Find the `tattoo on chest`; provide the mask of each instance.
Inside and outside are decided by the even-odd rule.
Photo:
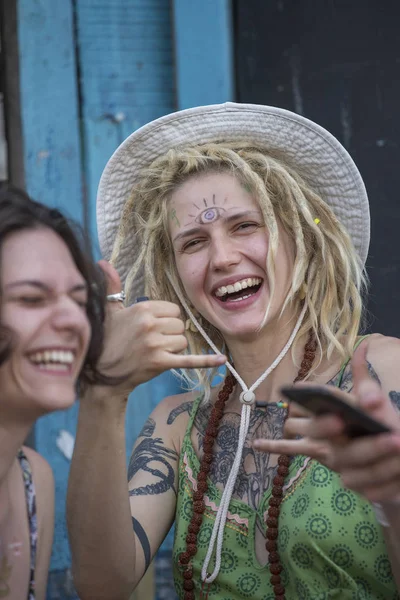
[[[253,508],[257,508],[265,492],[270,488],[277,469],[277,456],[253,451],[252,441],[257,438],[280,439],[282,435],[285,416],[285,410],[271,403],[266,409],[256,408],[252,411],[249,430],[234,491],[234,497],[246,502]],[[151,477],[150,483],[130,490],[129,494],[132,496],[161,494],[171,489],[176,493],[174,463],[178,462],[179,456],[174,449],[166,447],[162,439],[155,436],[156,422],[150,417],[143,427],[139,437],[139,441],[132,455],[128,470],[128,481],[139,471],[147,472]],[[227,408],[219,426],[210,473],[210,477],[214,484],[221,488],[225,486],[233,463],[238,444],[240,421],[240,414],[232,411]],[[212,408],[211,404],[204,407],[200,405],[195,416],[193,433],[200,459],[206,429]],[[329,383],[347,392],[351,391],[353,387],[352,367],[348,365],[345,370],[333,378]],[[168,414],[167,425],[171,425],[182,415],[186,413],[190,416],[193,408],[193,401],[186,401],[175,408]],[[400,392],[391,391],[389,395],[395,406],[400,409]],[[368,362],[368,370],[372,378],[380,384],[379,378],[372,365]]]
[[[247,502],[252,508],[257,508],[265,491],[270,488],[277,469],[277,456],[254,451],[252,447],[252,441],[257,438],[278,439],[282,437],[285,414],[285,410],[272,404],[266,409],[255,408],[251,414],[249,430],[244,449],[240,468],[234,490],[234,497]],[[210,471],[210,477],[214,484],[220,487],[225,487],[234,459],[238,444],[240,421],[240,414],[234,412],[226,411],[220,423],[214,449],[214,457]],[[211,407],[199,407],[194,421],[200,454],[201,455],[205,432],[209,418]]]
[[[285,414],[283,409],[271,404],[265,409],[256,408],[252,411],[250,425],[239,472],[234,491],[234,496],[246,502],[252,507],[257,508],[265,492],[270,488],[277,469],[277,456],[254,451],[251,444],[254,439],[259,438],[278,439],[282,437]],[[233,463],[238,444],[240,421],[240,414],[226,410],[219,427],[214,452],[214,457],[210,471],[210,477],[214,484],[221,488],[225,486]],[[212,405],[200,406],[195,416],[194,423],[200,457],[205,433],[210,416]],[[344,371],[333,378],[329,383],[348,392],[353,389],[353,378],[350,364]],[[169,414],[168,423],[172,423],[183,412],[192,412],[193,402],[185,402]],[[368,362],[368,370],[371,377],[380,383],[378,376],[372,365]],[[400,393],[395,397],[396,392],[391,392],[392,400],[397,401],[400,407]]]

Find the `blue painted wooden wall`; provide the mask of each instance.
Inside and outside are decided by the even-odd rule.
[[[234,78],[231,0],[173,0],[176,69],[177,93],[177,109],[183,109],[195,106],[220,103],[234,100]]]
[[[92,237],[94,249],[98,253],[95,213],[96,190],[102,169],[114,150],[129,133],[148,121],[178,108],[233,100],[232,51],[229,0],[115,0],[108,2],[93,0],[17,0],[21,102],[25,173],[27,189],[32,196],[48,204],[57,206],[88,229]],[[39,419],[35,431],[37,448],[53,466],[56,482],[56,526],[48,596],[51,600],[75,597],[69,574],[70,557],[65,520],[65,502],[69,462],[55,444],[61,430],[75,435],[78,407],[77,403],[72,409]],[[177,383],[169,372],[136,390],[129,401],[127,420],[127,456],[145,419],[163,396],[180,391]],[[159,576],[165,578],[157,593],[159,598],[170,599],[168,561],[172,540],[170,535],[161,550]]]
[[[118,145],[133,131],[147,122],[174,110],[175,104],[173,51],[171,30],[170,7],[168,0],[115,0],[101,3],[101,8],[95,9],[96,3],[91,0],[78,0],[76,4],[77,29],[81,81],[83,147],[91,229],[93,238],[97,238],[95,226],[95,204],[98,182],[105,164]]]
[[[60,207],[68,214],[83,223],[82,187],[78,96],[77,87],[72,2],[63,0],[45,0],[32,2],[32,0],[17,0],[20,77],[21,113],[23,134],[25,179],[28,192],[35,198],[48,204]]]

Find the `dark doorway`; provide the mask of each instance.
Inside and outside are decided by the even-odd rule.
[[[398,243],[400,235],[400,39],[399,31],[400,4],[394,0],[383,2],[376,0],[323,0],[234,0],[234,10],[237,92],[238,101],[275,105],[300,113],[327,128],[341,141],[353,157],[365,181],[371,204],[372,238],[367,266],[371,282],[369,306],[369,321],[371,330],[400,337],[400,252]]]

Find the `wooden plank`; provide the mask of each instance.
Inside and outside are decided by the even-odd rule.
[[[103,168],[117,146],[134,130],[147,122],[174,110],[174,72],[169,0],[99,0],[95,3],[91,0],[78,0],[77,5],[77,26],[81,83],[84,158],[86,167],[86,183],[89,202],[90,228],[93,240],[97,240],[95,209],[97,187]]]
[[[98,183],[104,166],[118,145],[133,131],[144,124],[175,109],[175,89],[172,36],[172,29],[169,0],[99,0],[95,3],[91,0],[77,0],[76,15],[81,81],[83,149],[84,155],[86,189],[89,203],[89,220],[92,239],[97,240],[95,208]],[[180,392],[180,386],[170,373],[166,373],[146,384],[138,387],[129,399],[126,421],[127,459],[147,416],[164,396]],[[135,600],[152,600],[157,596],[170,600],[175,594],[162,596],[162,590],[156,590],[157,558],[148,574],[134,595]],[[170,559],[172,540],[170,535],[163,546]]]
[[[36,199],[50,205],[62,208],[64,212],[83,223],[84,215],[82,200],[81,167],[77,89],[72,4],[70,0],[42,0],[36,3],[29,0],[17,0],[17,12],[19,55],[19,78],[23,143],[23,155],[26,189]]]
[[[90,228],[92,240],[97,240],[95,205],[98,183],[104,166],[118,145],[134,130],[149,121],[174,109],[174,70],[169,0],[115,0],[111,3],[104,0],[99,0],[94,4],[92,0],[79,0],[76,5],[77,41],[79,52],[79,71],[81,76],[82,122],[85,176],[89,205]],[[139,386],[129,404],[127,419],[127,451],[129,455],[134,442],[147,416],[159,401],[169,393],[177,393],[179,387],[171,375],[166,374],[153,381],[149,386]]]
[[[177,91],[177,100],[178,108],[182,109],[200,105],[219,103],[234,100],[234,83],[231,16],[232,12],[231,0],[174,0],[173,5],[175,44]]]

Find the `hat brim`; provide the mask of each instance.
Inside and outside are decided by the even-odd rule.
[[[326,130],[308,119],[283,109],[261,105],[226,103],[218,105],[202,106],[166,115],[142,127],[130,135],[116,150],[106,165],[100,181],[97,199],[97,217],[99,241],[104,258],[108,259],[111,254],[125,203],[144,168],[171,148],[218,141],[235,142],[247,142],[284,153],[292,166],[305,176],[309,185],[331,208],[350,234],[356,250],[363,264],[367,258],[370,233],[370,220],[368,198],[362,178],[352,158],[336,138]],[[124,246],[117,267],[123,282],[136,255],[136,239],[134,233]],[[137,293],[142,293],[142,282],[137,281],[135,287]]]

